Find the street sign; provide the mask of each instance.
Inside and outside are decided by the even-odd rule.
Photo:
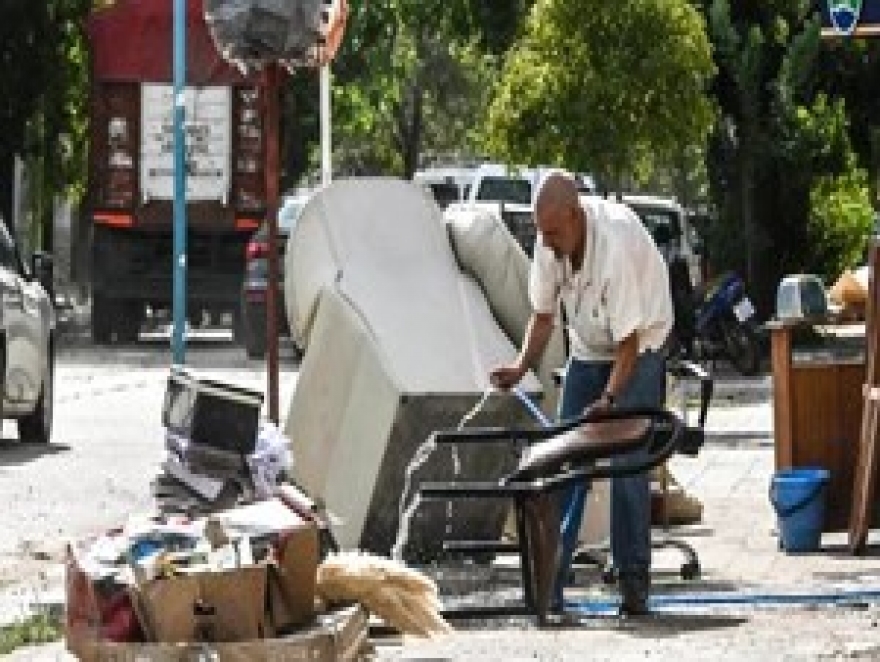
[[[822,16],[822,37],[857,37],[880,36],[880,0],[819,0]]]

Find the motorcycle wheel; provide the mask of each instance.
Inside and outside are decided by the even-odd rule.
[[[758,338],[751,328],[733,319],[725,319],[720,321],[720,328],[728,358],[734,368],[744,376],[752,376],[758,373],[760,364],[760,354]]]

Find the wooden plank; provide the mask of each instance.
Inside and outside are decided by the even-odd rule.
[[[773,382],[775,459],[777,468],[785,468],[793,466],[793,441],[792,432],[794,415],[791,388],[791,371],[792,367],[791,346],[791,331],[789,326],[780,326],[771,329],[771,355]]]
[[[864,551],[871,519],[874,496],[876,490],[878,461],[878,406],[880,402],[875,387],[880,386],[880,363],[877,356],[879,326],[877,318],[880,292],[877,275],[880,264],[880,245],[875,238],[871,245],[869,253],[870,276],[866,320],[867,367],[863,394],[864,402],[858,460],[856,464],[854,479],[852,517],[850,524],[849,539],[849,549],[854,555]]]

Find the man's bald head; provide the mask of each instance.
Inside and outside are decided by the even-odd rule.
[[[586,222],[584,213],[579,200],[577,188],[572,178],[560,173],[552,173],[544,180],[537,197],[535,207],[535,222],[543,244],[552,250],[557,257],[569,256],[578,267],[583,254]]]
[[[572,178],[560,172],[554,172],[547,176],[540,189],[536,201],[536,212],[539,216],[542,211],[559,210],[568,210],[580,207],[577,188]]]

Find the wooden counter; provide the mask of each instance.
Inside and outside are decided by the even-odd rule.
[[[805,466],[821,466],[830,470],[831,476],[827,495],[824,531],[843,531],[849,528],[852,503],[853,470],[857,459],[862,417],[862,387],[865,377],[864,330],[856,326],[819,326],[802,322],[774,322],[767,325],[771,333],[775,450],[775,464],[777,469]],[[800,332],[819,328],[826,338],[822,344],[802,348],[796,339]]]

